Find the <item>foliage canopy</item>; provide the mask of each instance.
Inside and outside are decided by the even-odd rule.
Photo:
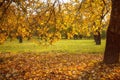
[[[68,2],[66,2],[59,0],[49,0],[45,1],[39,0],[11,0],[5,1],[7,0],[2,0],[0,3],[0,43],[2,43],[9,38],[12,40],[17,37],[20,36],[23,38],[32,38],[33,36],[37,36],[40,40],[42,42],[47,42],[51,44],[54,42],[55,42],[63,37],[65,37],[69,39],[73,37],[75,35],[80,35],[89,36],[92,34],[97,35],[96,31],[98,31],[100,32],[106,29],[106,27],[108,24],[109,17],[111,8],[110,9],[111,4],[110,0],[86,0],[72,0]]]

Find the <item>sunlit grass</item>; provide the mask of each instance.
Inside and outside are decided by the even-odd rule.
[[[105,40],[102,40],[102,44],[100,45],[95,45],[95,44],[94,40],[61,40],[53,44],[54,45],[45,46],[38,44],[32,41],[27,41],[25,40],[24,42],[20,44],[20,43],[17,42],[19,41],[11,41],[13,42],[8,41],[6,42],[2,45],[0,45],[0,52],[10,52],[14,53],[21,52],[61,52],[68,53],[66,52],[71,53],[102,53],[104,52],[105,44]]]

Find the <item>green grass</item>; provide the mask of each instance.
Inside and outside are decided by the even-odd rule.
[[[102,40],[102,44],[100,45],[95,45],[95,44],[94,40],[61,40],[57,42],[52,45],[46,46],[41,45],[36,43],[32,41],[25,41],[21,44],[17,42],[19,41],[15,41],[9,42],[11,41],[7,41],[2,45],[0,45],[0,52],[10,52],[14,53],[23,52],[36,52],[34,53],[39,52],[63,52],[68,53],[66,52],[71,53],[102,53],[104,52],[105,44],[105,40]]]

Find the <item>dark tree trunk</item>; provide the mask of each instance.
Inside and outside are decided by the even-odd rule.
[[[106,49],[105,47],[104,59],[103,62],[107,64],[111,64],[118,63],[119,62],[120,54],[120,0],[112,0],[112,9],[110,22],[107,32]]]
[[[101,45],[101,35],[99,31],[97,31],[97,35],[94,35],[94,38],[96,45]]]
[[[73,37],[75,41],[76,40],[78,39],[78,35],[75,34]]]
[[[23,37],[21,36],[16,37],[18,38],[19,42],[19,43],[23,43]]]
[[[23,43],[23,39],[22,36],[20,36],[19,41],[19,43]]]

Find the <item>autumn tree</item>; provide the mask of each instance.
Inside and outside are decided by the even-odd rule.
[[[76,35],[90,36],[91,34],[92,33],[98,35],[98,33],[96,33],[96,30],[100,33],[102,29],[101,24],[103,18],[104,20],[105,15],[103,17],[101,14],[105,14],[106,11],[107,11],[106,8],[103,7],[103,2],[95,0],[96,1],[85,0],[87,1],[81,0],[83,1],[75,0],[71,0],[71,2],[66,2],[58,0],[49,0],[45,1],[35,0],[26,0],[28,1],[20,0],[13,0],[5,2],[4,1],[0,3],[2,4],[0,6],[1,10],[1,20],[2,18],[5,20],[2,20],[1,26],[0,26],[2,34],[0,34],[1,38],[0,40],[2,44],[6,39],[11,38],[11,40],[14,38],[18,37],[20,44],[23,40],[23,39],[28,37],[29,38],[33,36],[37,36],[40,40],[41,41],[50,43],[50,44],[57,41],[57,40],[61,39],[63,35],[67,37],[66,38],[70,39],[74,37]],[[2,16],[4,12],[6,12],[6,16]],[[10,26],[11,26],[11,28],[7,28]],[[6,4],[6,9],[4,9],[5,7]],[[101,15],[102,16],[102,20],[101,17]],[[98,29],[99,27],[99,31]]]
[[[112,0],[112,6],[111,17],[109,26],[107,30],[107,35],[106,46],[104,56],[104,63],[109,64],[116,63],[120,62],[120,41],[119,43],[120,39],[120,0]]]
[[[23,4],[27,3],[22,1],[23,0],[19,1],[10,0],[6,1],[4,0],[1,2],[0,9],[1,14],[0,17],[1,24],[0,29],[0,34],[1,32],[0,37],[1,37],[0,39],[0,43],[2,43],[9,38],[12,40],[18,36],[19,36],[19,42],[22,42],[22,38],[26,36],[26,34],[27,36],[29,31],[27,31],[28,27],[26,27],[27,25],[27,23],[25,19],[26,19],[26,10],[25,8],[27,7],[23,7]]]

